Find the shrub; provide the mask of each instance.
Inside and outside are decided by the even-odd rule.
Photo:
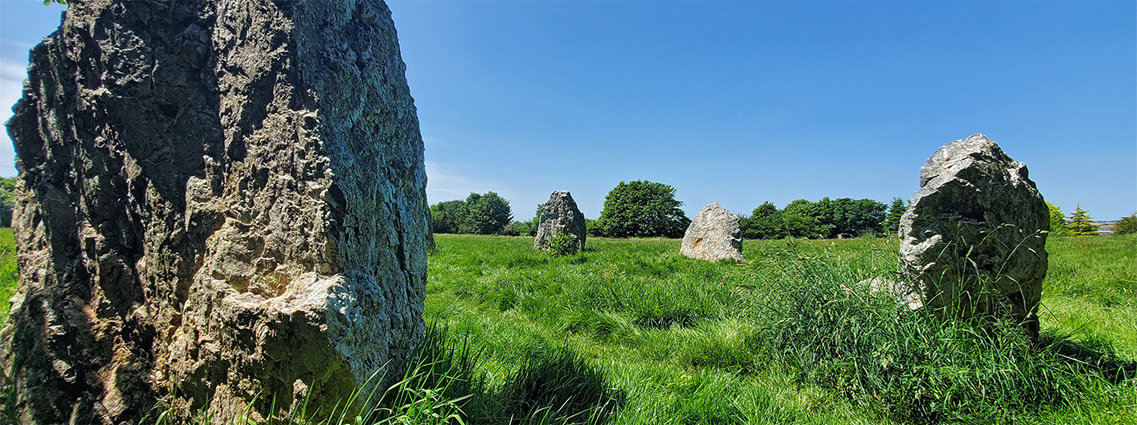
[[[514,236],[520,235],[523,236],[535,236],[538,228],[536,221],[532,220],[521,222],[513,221],[509,227],[510,227]]]
[[[575,236],[565,233],[561,233],[552,237],[549,241],[549,252],[554,255],[571,255],[576,253],[578,248],[578,244]]]
[[[1122,218],[1112,226],[1113,229],[1116,234],[1121,235],[1137,234],[1137,211],[1129,216]]]
[[[589,219],[585,218],[587,235],[590,236],[601,237],[606,236],[603,232],[598,223],[597,220]]]

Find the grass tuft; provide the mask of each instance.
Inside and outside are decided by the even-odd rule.
[[[1014,423],[1022,413],[1050,407],[1063,408],[1094,402],[1091,390],[1102,386],[1108,377],[1125,379],[1127,367],[1109,354],[1100,354],[1054,334],[1047,335],[1044,343],[1036,346],[1018,324],[1005,321],[945,321],[924,310],[910,312],[896,304],[891,297],[868,293],[853,275],[814,259],[791,262],[788,272],[767,283],[775,290],[766,292],[759,315],[768,325],[762,331],[762,345],[771,357],[801,370],[804,380],[832,388],[862,406],[879,411],[896,420],[909,423]]]

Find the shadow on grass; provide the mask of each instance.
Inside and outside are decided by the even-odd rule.
[[[473,348],[468,336],[451,335],[444,327],[429,325],[426,331],[426,337],[404,379],[384,393],[374,414],[383,423],[458,423],[457,418],[467,424],[602,424],[610,422],[624,405],[626,397],[622,391],[611,388],[604,373],[573,352],[563,349],[533,350],[516,371],[506,377],[505,383],[498,389],[489,388],[484,379],[479,350]]]
[[[1050,351],[1071,364],[1099,374],[1114,384],[1137,378],[1137,361],[1128,360],[1120,357],[1108,346],[1094,346],[1072,342],[1068,336],[1049,334],[1042,334],[1039,341],[1040,346]]]
[[[509,376],[497,396],[502,403],[501,419],[509,423],[558,423],[579,423],[598,424],[607,423],[614,418],[625,402],[626,396],[623,392],[609,387],[608,380],[602,372],[574,353],[567,351],[557,351],[553,353],[533,356],[516,372]]]

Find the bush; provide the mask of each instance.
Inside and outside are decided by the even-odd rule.
[[[1116,234],[1121,235],[1137,234],[1137,211],[1129,216],[1122,218],[1112,226],[1113,229]]]
[[[598,220],[589,219],[585,218],[587,235],[590,236],[601,237],[606,236],[602,231],[597,221]]]
[[[561,233],[552,237],[549,241],[549,252],[554,255],[571,255],[576,253],[577,251],[578,244],[575,236],[565,233]]]
[[[534,220],[524,221],[525,222],[513,221],[509,227],[513,232],[508,235],[517,236],[535,236],[538,228],[537,224]]]

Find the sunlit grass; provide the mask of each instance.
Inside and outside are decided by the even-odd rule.
[[[18,280],[17,267],[15,256],[16,251],[13,232],[12,228],[0,228],[0,325],[7,322],[10,306],[8,300],[14,295]]]
[[[1137,388],[1133,378],[1137,341],[1137,237],[1049,239],[1050,264],[1041,313],[1043,340],[1035,347],[1012,326],[989,331],[963,324],[950,325],[896,308],[889,300],[866,293],[859,283],[867,278],[896,276],[898,241],[889,239],[745,241],[746,263],[713,263],[681,257],[678,239],[591,239],[584,253],[556,256],[533,250],[531,237],[436,235],[437,249],[430,255],[425,317],[433,326],[418,359],[400,384],[380,395],[380,409],[370,415],[330,417],[303,411],[275,423],[333,424],[424,423],[799,424],[986,423],[1025,424],[1074,423],[1124,424],[1137,422]],[[0,242],[11,243],[11,232],[0,233]]]

